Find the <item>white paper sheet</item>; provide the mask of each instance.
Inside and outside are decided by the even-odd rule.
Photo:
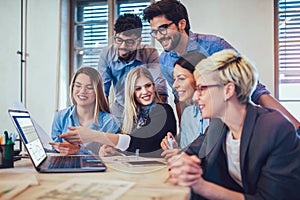
[[[90,200],[98,199],[101,200],[113,200],[119,197],[132,187],[136,183],[132,182],[113,180],[93,180],[80,178],[74,178],[64,182],[56,187],[46,191],[42,191],[43,194],[40,195],[38,199],[47,200],[67,199],[78,200],[83,200],[81,199]]]

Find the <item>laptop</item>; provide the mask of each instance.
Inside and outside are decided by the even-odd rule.
[[[33,122],[28,111],[22,110],[15,110],[9,109],[8,111],[11,118],[16,128],[32,162],[36,170],[41,173],[51,173],[84,172],[101,172],[106,170],[106,166],[99,156],[89,155],[69,155],[51,154],[47,154],[43,145],[40,139]]]

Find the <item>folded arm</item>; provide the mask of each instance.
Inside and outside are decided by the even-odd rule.
[[[175,185],[187,186],[192,188],[194,192],[202,196],[207,199],[234,200],[232,199],[240,200],[244,200],[245,198],[243,194],[223,187],[211,182],[205,180],[202,176],[203,171],[200,166],[201,160],[195,155],[190,156],[185,153],[172,157],[169,161],[170,177],[169,181]]]

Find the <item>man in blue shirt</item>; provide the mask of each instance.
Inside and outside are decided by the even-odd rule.
[[[183,4],[176,0],[161,0],[152,4],[144,10],[144,19],[149,21],[152,29],[151,34],[162,46],[164,50],[161,54],[159,59],[161,70],[169,84],[172,87],[174,81],[173,78],[174,63],[180,56],[192,51],[197,51],[207,56],[209,56],[216,52],[226,49],[235,49],[229,43],[222,38],[214,35],[201,34],[197,34],[190,31],[190,25],[187,11]],[[260,83],[258,83],[256,88],[251,97],[252,101],[263,106],[269,107],[280,110],[284,114],[294,123],[295,127],[299,127],[299,123],[276,99],[271,96],[269,91]],[[178,116],[180,119],[182,110],[178,101],[178,98],[175,90],[173,88],[173,92]]]
[[[121,124],[123,120],[124,100],[125,80],[129,71],[138,66],[144,66],[148,68],[154,78],[156,88],[163,102],[167,100],[167,92],[166,81],[160,69],[158,61],[159,54],[158,54],[157,50],[146,45],[141,45],[142,24],[141,20],[137,15],[131,14],[124,14],[118,18],[114,26],[115,33],[114,42],[115,43],[105,48],[101,51],[98,67],[103,79],[105,93],[108,98],[110,90],[111,84],[113,84],[115,99],[111,104],[111,113],[116,116]]]

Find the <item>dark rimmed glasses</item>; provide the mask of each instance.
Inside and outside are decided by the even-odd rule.
[[[161,35],[165,35],[167,34],[167,30],[169,26],[173,24],[174,22],[169,23],[171,24],[163,24],[159,26],[157,30],[152,30],[150,33],[151,36],[155,38],[157,37],[158,31]]]
[[[114,36],[114,40],[116,44],[121,45],[122,45],[123,42],[125,42],[126,46],[131,46],[135,45],[137,41],[139,38],[133,39],[127,39],[125,40],[117,36]]]

